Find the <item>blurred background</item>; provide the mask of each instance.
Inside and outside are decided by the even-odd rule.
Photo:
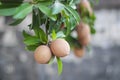
[[[24,29],[28,30],[29,29],[25,26],[30,23],[30,17],[27,17],[21,24],[16,27],[8,26],[7,24],[12,20],[8,17],[0,17],[0,80],[120,80],[120,0],[99,0],[99,4],[96,4],[95,9],[95,13],[97,18],[95,24],[95,28],[97,32],[96,34],[92,36],[91,46],[91,50],[90,51],[86,51],[85,55],[81,58],[77,58],[72,54],[70,54],[70,56],[64,58],[63,61],[64,66],[63,67],[63,72],[61,76],[57,76],[57,66],[56,61],[54,64],[50,65],[37,64],[34,60],[33,57],[33,52],[26,51],[23,42],[22,30]]]

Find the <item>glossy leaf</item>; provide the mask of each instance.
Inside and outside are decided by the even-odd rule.
[[[78,25],[80,21],[80,17],[79,14],[75,11],[77,10],[75,10],[69,6],[66,5],[65,8],[73,15],[76,20],[76,21]]]
[[[62,38],[66,37],[64,33],[62,32],[64,31],[59,31],[57,34],[57,38]]]
[[[14,26],[15,26],[21,23],[25,18],[21,19],[19,19],[14,21],[14,22],[9,25]]]
[[[1,3],[19,3],[23,2],[23,0],[0,0]]]
[[[58,57],[55,58],[57,58],[58,70],[58,74],[61,75],[63,68],[62,60]]]
[[[23,37],[26,38],[32,37],[32,35],[28,34],[24,29],[23,32]]]
[[[52,38],[54,41],[57,37],[55,30],[52,30]]]
[[[6,9],[0,9],[0,16],[10,16],[15,14],[16,10],[16,8],[8,8]]]
[[[34,44],[36,45],[32,45],[26,46],[26,50],[32,51],[36,51],[34,50],[41,44]]]
[[[39,3],[38,6],[41,12],[42,12],[47,16],[54,21],[56,21],[57,18],[56,15],[52,15],[52,9],[51,9],[47,6],[46,6],[41,3]]]
[[[15,19],[21,19],[25,17],[31,12],[32,12],[32,7],[34,6],[28,3],[23,3],[23,4],[19,6],[16,10],[16,12],[14,16]]]
[[[24,41],[25,44],[28,45],[33,45],[39,43],[41,41],[36,37],[28,37],[30,38],[25,38]]]
[[[39,38],[42,43],[47,44],[48,40],[48,38],[45,32],[40,28],[38,30],[39,34]]]
[[[39,34],[38,30],[41,24],[41,20],[39,19],[41,19],[39,9],[35,7],[33,7],[32,16],[32,24],[30,26],[31,29],[33,29],[37,37],[38,36],[39,38]]]
[[[38,43],[40,43],[39,37],[38,39],[36,36],[33,36],[29,34],[24,31],[23,30],[24,42],[26,45],[34,45]]]
[[[52,14],[57,14],[61,12],[64,8],[64,5],[62,4],[58,1],[56,1],[53,5],[52,10]]]
[[[0,5],[0,9],[4,9],[11,8],[15,8],[19,6],[19,5],[23,3],[18,2],[20,3],[11,3],[7,2],[5,3],[1,3]]]

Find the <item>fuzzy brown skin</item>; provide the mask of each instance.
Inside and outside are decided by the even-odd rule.
[[[42,45],[38,47],[37,48],[34,53],[34,57],[35,61],[41,64],[47,64],[50,60],[52,56],[52,55],[51,51],[49,47],[45,45]]]
[[[91,35],[89,33],[87,36],[81,39],[79,39],[79,41],[82,46],[86,46],[90,43],[91,39]]]
[[[82,22],[78,25],[77,26],[76,30],[78,35],[78,39],[81,39],[85,37],[90,34],[90,29],[89,25]]]
[[[84,56],[85,51],[84,47],[79,48],[75,47],[74,50],[74,54],[76,57],[80,57],[79,58]]]
[[[50,45],[51,50],[55,56],[59,57],[63,57],[67,56],[70,52],[70,47],[67,41],[63,39],[57,39],[53,41],[52,41]]]
[[[81,10],[82,12],[81,8],[86,9],[89,13],[91,16],[93,13],[93,11],[91,6],[89,2],[89,0],[80,0],[82,1],[78,4],[77,9],[78,7],[78,11],[81,15]]]

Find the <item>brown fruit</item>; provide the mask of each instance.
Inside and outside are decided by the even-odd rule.
[[[58,57],[63,57],[67,56],[70,52],[70,47],[68,43],[68,42],[63,39],[57,39],[53,41],[52,41],[50,45],[50,47],[54,55]]]
[[[77,57],[83,57],[83,56],[85,52],[85,51],[84,47],[79,48],[75,47],[74,50],[74,55]]]
[[[80,4],[78,6],[78,11],[81,13],[82,10],[80,9],[84,9],[88,10],[89,14],[92,15],[93,13],[92,7],[91,6],[89,2],[89,0],[81,0]]]
[[[84,46],[86,46],[90,43],[91,39],[91,35],[90,34],[85,37],[81,39],[79,39],[80,44]]]
[[[38,47],[37,48],[34,53],[34,55],[35,61],[41,64],[45,64],[49,62],[52,56],[52,54],[49,47],[45,45],[42,45]]]
[[[82,22],[78,25],[77,26],[76,30],[77,32],[79,40],[80,39],[84,38],[85,37],[90,34],[90,29],[89,25],[86,24]]]

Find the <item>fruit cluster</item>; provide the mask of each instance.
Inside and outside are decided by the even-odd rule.
[[[15,20],[14,22],[10,24],[10,25],[14,26],[19,24],[30,14],[28,13],[32,13],[32,19],[31,24],[28,25],[29,29],[33,31],[34,33],[35,34],[30,34],[26,31],[23,31],[24,40],[25,46],[26,44],[26,49],[30,51],[34,51],[34,57],[37,63],[44,64],[51,63],[55,57],[56,57],[58,65],[58,73],[61,74],[62,70],[62,62],[60,58],[63,57],[67,56],[70,52],[70,48],[72,49],[73,47],[75,55],[79,57],[82,57],[85,51],[85,47],[89,44],[91,38],[91,34],[94,34],[95,32],[94,26],[95,16],[92,9],[91,5],[88,0],[27,0],[27,2],[24,2],[24,0],[9,0],[11,1],[5,0],[1,0],[0,3],[0,16],[12,16],[13,20]],[[78,32],[77,33],[77,37],[72,36],[71,33],[74,31]]]
[[[91,40],[91,34],[94,34],[95,32],[95,30],[93,29],[95,18],[92,8],[92,7],[89,1],[87,0],[81,0],[77,7],[77,10],[81,18],[81,20],[79,24],[77,25],[75,30],[77,33],[76,43],[77,42],[79,43],[77,44],[78,46],[75,45],[74,48],[74,50],[73,50],[76,57],[82,57],[84,55],[85,51],[85,47],[88,46]]]
[[[53,41],[47,46],[48,45],[41,45],[38,47],[37,48],[34,53],[34,57],[37,62],[41,64],[45,64],[49,62],[53,55],[54,56],[59,57],[63,57],[67,56],[70,52],[70,47],[68,43],[66,43],[68,42],[63,39],[57,39]]]

